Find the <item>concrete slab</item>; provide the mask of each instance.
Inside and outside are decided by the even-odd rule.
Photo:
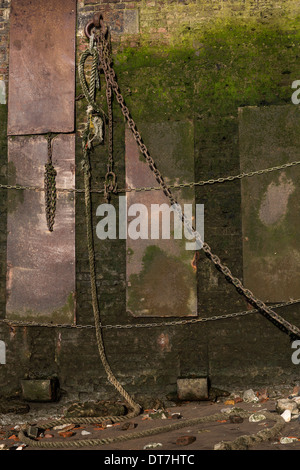
[[[76,19],[76,0],[50,0],[46,2],[39,0],[32,2],[25,0],[12,0],[10,19],[9,91],[8,104],[8,135],[39,134],[49,132],[74,132],[75,86],[75,41]]]
[[[61,322],[74,322],[75,312],[75,206],[74,193],[58,193],[54,229],[52,233],[48,231],[45,213],[44,192],[28,190],[9,190],[8,195],[8,216],[7,227],[8,231],[7,248],[7,300],[6,317],[11,318],[20,318],[28,320],[43,320]],[[47,140],[44,136],[26,137],[17,136],[8,138],[8,153],[9,183],[16,184],[43,187],[44,183],[44,165],[47,160]],[[75,184],[75,134],[56,136],[53,141],[53,163],[57,172],[56,183],[58,188],[72,188]]]
[[[134,316],[169,317],[197,315],[197,292],[196,271],[192,265],[195,252],[186,249],[186,240],[182,231],[182,239],[174,239],[174,221],[172,213],[170,218],[171,222],[170,238],[163,239],[161,229],[162,217],[159,221],[160,227],[155,240],[151,231],[154,225],[154,213],[159,210],[159,206],[164,204],[163,210],[166,215],[169,210],[168,200],[161,190],[155,191],[127,193],[127,212],[133,204],[142,204],[146,209],[145,214],[141,214],[141,225],[147,224],[147,239],[140,238],[135,240],[131,237],[130,224],[137,219],[129,214],[128,219],[127,258],[127,310]],[[177,183],[193,181],[194,173],[193,123],[189,122],[169,122],[155,124],[151,123],[143,124],[138,127],[158,167],[168,183]],[[132,187],[158,186],[156,180],[139,150],[130,130],[127,130],[125,138],[126,146],[126,185]],[[194,204],[194,189],[185,189],[176,192],[177,200],[183,209],[183,204]]]
[[[244,283],[253,293],[264,301],[269,302],[287,301],[292,298],[298,298],[300,293],[300,217],[300,165],[289,168],[241,180],[242,202],[243,248],[243,259]],[[293,105],[284,106],[254,107],[239,108],[239,138],[241,171],[246,172],[281,165],[285,163],[300,160],[300,108]]]

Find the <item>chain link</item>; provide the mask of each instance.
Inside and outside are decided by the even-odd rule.
[[[111,193],[117,194],[117,188],[116,175],[114,171],[113,146],[113,113],[112,104],[113,92],[110,83],[107,78],[107,74],[104,74],[106,83],[106,96],[108,115],[108,155],[107,172],[105,177],[104,190],[104,196],[108,204],[111,198]],[[98,49],[99,63],[99,69],[102,69],[103,61],[100,60],[103,56],[104,62],[110,64],[111,62],[111,52],[109,32],[101,28],[99,32],[99,37],[101,37],[101,41],[98,41],[98,47],[100,48],[100,52]],[[106,33],[108,36],[106,39]],[[97,52],[97,46],[96,49]]]
[[[56,205],[57,194],[56,193],[56,177],[57,173],[53,165],[52,158],[52,148],[53,136],[50,132],[47,137],[47,146],[48,160],[45,166],[44,180],[45,202],[45,208],[47,225],[50,232],[52,232],[55,221]]]
[[[209,322],[214,321],[224,320],[224,319],[241,317],[256,313],[260,313],[258,309],[253,309],[251,310],[247,310],[219,315],[215,315],[208,317],[202,317],[183,319],[170,321],[145,323],[121,324],[115,324],[101,325],[101,329],[121,329],[144,328],[164,327],[185,325]],[[28,327],[36,327],[59,328],[88,329],[95,329],[94,325],[61,324],[49,323],[42,323],[29,321],[6,319],[0,319],[0,324],[8,324],[9,326]],[[282,308],[288,306],[300,303],[300,299],[296,299],[285,302],[272,305],[272,309]]]
[[[179,189],[195,187],[199,186],[210,185],[218,183],[230,182],[238,179],[242,179],[248,177],[265,174],[270,172],[284,169],[295,166],[300,164],[300,161],[293,161],[295,162],[286,163],[281,165],[263,169],[249,172],[244,172],[236,175],[232,175],[218,178],[201,181],[191,182],[176,184],[168,184],[169,188],[174,189]],[[161,186],[155,186],[151,187],[147,187],[133,188],[130,187],[123,189],[118,190],[121,192],[133,192],[150,191],[154,191],[161,190]]]
[[[190,188],[196,186],[212,185],[218,183],[230,182],[239,179],[265,174],[274,171],[276,171],[299,165],[300,161],[294,161],[292,162],[283,164],[283,165],[266,168],[261,170],[257,170],[246,173],[222,177],[216,179],[212,179],[194,182],[190,182],[177,184],[168,184],[169,188],[174,189]],[[116,190],[117,193],[135,192],[160,191],[163,189],[159,186],[154,186],[152,187],[138,187],[140,188],[133,187],[121,188]],[[25,190],[40,191],[44,191],[44,188],[36,186],[28,186],[4,184],[0,184],[0,189]],[[80,188],[56,188],[56,192],[67,193],[79,193],[83,194],[85,190]],[[95,188],[90,190],[93,193],[103,194],[104,190]]]

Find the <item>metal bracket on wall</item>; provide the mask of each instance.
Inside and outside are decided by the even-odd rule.
[[[6,364],[6,346],[4,341],[0,340],[0,364]]]

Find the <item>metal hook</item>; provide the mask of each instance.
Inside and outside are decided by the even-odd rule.
[[[113,192],[115,193],[117,189],[116,176],[114,172],[112,171],[108,171],[105,177],[105,184],[108,190]]]
[[[103,29],[104,34],[108,33],[107,32],[107,28],[104,24],[103,18],[101,13],[98,12],[93,15],[93,19],[89,21],[86,25],[84,29],[84,32],[87,38],[90,39],[92,33],[92,29],[94,28]]]
[[[94,26],[95,26],[93,20],[90,20],[86,25],[84,29],[84,32],[87,38],[90,39],[91,35],[91,31]]]

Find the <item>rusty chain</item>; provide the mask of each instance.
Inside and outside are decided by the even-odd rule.
[[[47,225],[50,232],[52,232],[55,221],[56,203],[57,196],[56,189],[56,177],[57,173],[53,165],[52,158],[52,148],[53,136],[50,132],[47,136],[47,149],[48,159],[45,165],[44,181],[45,201],[45,209]]]
[[[202,248],[207,258],[211,260],[217,269],[224,275],[226,280],[235,287],[238,293],[247,299],[248,303],[252,305],[270,321],[284,332],[292,337],[300,338],[300,329],[296,326],[284,319],[259,299],[248,289],[244,287],[240,279],[234,276],[228,267],[222,263],[219,257],[213,253],[211,248],[207,242],[203,242],[200,235],[194,228],[188,219],[182,212],[170,189],[156,165],[141,137],[135,122],[131,116],[124,99],[120,91],[115,72],[110,63],[102,52],[106,50],[107,39],[104,31],[101,29],[99,34],[95,35],[99,56],[99,60],[101,68],[105,74],[106,82],[109,83],[121,108],[122,113],[138,145],[140,151],[144,157],[150,169],[154,174],[156,180],[172,206],[173,206],[190,234],[194,237],[196,241]]]
[[[214,179],[204,180],[200,181],[183,183],[171,184],[167,185],[172,189],[177,189],[190,188],[200,186],[210,185],[218,183],[230,182],[236,180],[263,174],[269,173],[269,172],[281,170],[298,165],[300,164],[300,161],[293,161],[295,162],[286,163],[281,165],[253,171],[240,173],[240,174],[221,177]],[[129,187],[124,189],[121,189],[120,192],[131,192],[154,191],[161,190],[161,186],[153,186],[151,187],[147,187],[133,188]]]
[[[107,112],[108,114],[108,156],[107,171],[105,176],[104,189],[104,196],[108,204],[111,198],[111,193],[117,194],[117,188],[116,175],[114,171],[113,146],[113,117],[112,100],[113,96],[112,89],[110,83],[107,79],[107,75],[105,73],[106,89]],[[111,63],[111,53],[110,40],[106,41],[102,40],[99,45],[101,48],[101,54],[98,50],[98,57],[104,56],[106,62]],[[104,39],[105,34],[109,35],[108,30],[104,33],[101,28],[100,32],[103,36]],[[100,63],[98,67],[100,72],[102,63]]]
[[[230,182],[235,180],[264,174],[284,169],[295,166],[300,165],[300,161],[295,161],[287,163],[281,165],[253,171],[240,173],[240,174],[221,177],[214,179],[195,181],[197,182],[191,182],[175,184],[168,184],[169,188],[174,189],[178,189],[189,188],[199,186],[212,185],[218,183]],[[133,187],[121,188],[116,190],[117,193],[136,192],[161,191],[161,186],[153,186],[151,187]],[[43,187],[35,186],[15,185],[7,184],[0,184],[0,189],[17,190],[30,190],[40,192],[45,190]],[[55,192],[68,193],[75,193],[84,194],[85,189],[79,188],[61,188],[57,187]],[[101,189],[91,188],[91,193],[103,194],[105,190]]]
[[[106,81],[106,95],[108,111],[108,155],[107,172],[105,177],[104,190],[104,196],[108,204],[109,200],[110,202],[112,192],[116,194],[117,192],[117,188],[116,175],[114,171],[113,148],[113,123],[112,100],[112,90],[109,83]]]
[[[101,325],[101,328],[109,330],[114,329],[124,329],[141,328],[164,327],[168,327],[193,324],[210,322],[211,321],[226,320],[224,319],[243,317],[252,314],[259,313],[257,309],[250,309],[252,310],[247,310],[225,314],[217,315],[213,315],[209,317],[204,317],[188,318],[177,320],[166,321],[146,323],[113,324]],[[95,329],[95,325],[64,324],[28,321],[9,319],[3,318],[5,319],[0,319],[0,323],[13,327],[31,327],[63,328],[80,329]],[[296,299],[285,302],[272,305],[272,309],[282,308],[288,306],[300,303],[300,299]]]

